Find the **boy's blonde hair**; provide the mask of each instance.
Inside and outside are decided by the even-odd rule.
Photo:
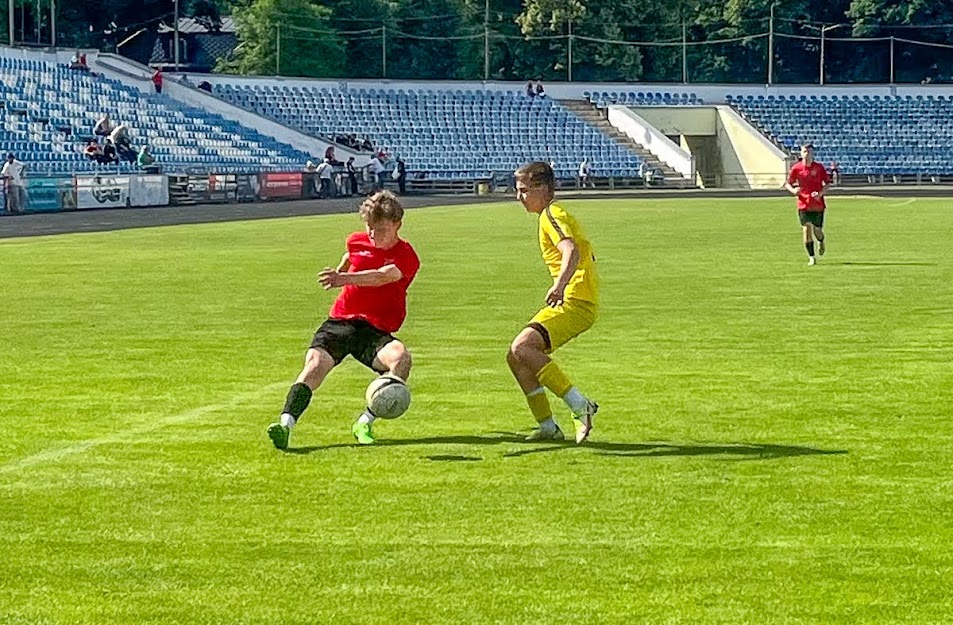
[[[402,221],[404,214],[404,209],[397,197],[390,191],[383,190],[374,193],[366,199],[361,205],[359,211],[361,218],[368,223],[386,220],[396,223]]]

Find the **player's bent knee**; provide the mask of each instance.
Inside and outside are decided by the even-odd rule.
[[[327,371],[334,367],[334,360],[328,353],[321,350],[313,349],[310,350],[306,359],[305,370],[310,373],[314,373],[322,371]]]

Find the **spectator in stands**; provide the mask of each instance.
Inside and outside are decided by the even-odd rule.
[[[114,129],[108,113],[105,113],[97,122],[93,130],[94,135],[99,136],[108,137]]]
[[[154,85],[157,94],[161,94],[162,90],[163,80],[163,76],[160,68],[155,71],[152,77],[152,81]]]
[[[840,172],[839,166],[836,160],[831,162],[830,171],[832,183],[834,185],[839,185],[841,177]]]
[[[361,149],[367,151],[373,151],[373,146],[369,139],[365,137],[362,142],[361,145]]]
[[[79,50],[76,51],[71,59],[69,66],[70,69],[88,71],[89,69],[86,60],[86,55]]]
[[[543,85],[541,80],[537,79],[535,87],[535,95],[538,97],[544,97],[545,93]]]
[[[591,172],[591,165],[587,158],[584,158],[580,163],[578,171],[579,182],[580,188],[585,188],[588,184],[591,188],[595,188],[595,184],[590,180]]]
[[[405,161],[398,155],[394,171],[396,174],[396,182],[397,180],[400,195],[406,195],[406,185],[407,171]]]
[[[531,80],[527,82],[526,89],[526,95],[531,98],[536,96],[536,94],[534,89],[532,80]]]
[[[213,91],[212,86],[208,81],[203,81],[196,87],[200,90],[203,90],[210,93]]]
[[[14,153],[8,153],[6,161],[0,171],[0,178],[3,182],[5,190],[6,204],[7,213],[14,214],[22,213],[26,202],[25,181],[25,165],[16,159]]]
[[[159,173],[159,168],[156,164],[156,159],[151,153],[148,145],[144,145],[140,150],[137,157],[137,165],[147,173]]]
[[[84,150],[84,155],[89,159],[98,163],[103,163],[105,158],[101,147],[95,139],[91,139],[88,143]]]
[[[334,146],[328,146],[325,152],[325,161],[329,162],[332,167],[343,166],[344,163],[336,159],[334,151]]]
[[[332,194],[331,185],[332,180],[333,168],[330,162],[326,157],[318,166],[316,170],[316,174],[320,181],[320,190],[319,197],[323,199],[331,198]]]
[[[345,165],[345,170],[349,181],[350,191],[349,195],[356,195],[358,192],[358,185],[354,163],[354,156],[350,157]]]
[[[102,150],[102,159],[99,164],[107,164],[115,162],[118,162],[118,155],[115,146],[109,138],[105,138]]]
[[[372,155],[366,167],[367,176],[367,180],[370,184],[370,189],[367,194],[369,195],[381,189],[382,188],[381,175],[385,170],[383,163],[385,156],[383,151],[376,155]]]

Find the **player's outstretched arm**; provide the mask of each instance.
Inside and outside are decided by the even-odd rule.
[[[799,195],[798,194],[798,189],[791,184],[790,182],[786,182],[784,186],[785,189],[790,193],[795,196]]]
[[[403,278],[402,272],[395,265],[391,264],[375,269],[348,273],[339,271],[335,269],[326,268],[319,273],[318,280],[326,290],[333,288],[338,288],[348,285],[363,287],[377,287],[396,282]]]

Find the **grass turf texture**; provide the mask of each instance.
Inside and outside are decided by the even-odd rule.
[[[361,225],[355,215],[162,228],[0,242],[0,281],[5,319],[0,344],[0,623],[94,625],[165,623],[806,623],[945,622],[953,611],[952,421],[953,252],[949,200],[921,200],[898,209],[890,199],[833,199],[828,219],[829,253],[817,267],[808,267],[791,199],[568,202],[594,240],[602,272],[604,305],[598,325],[556,357],[575,382],[603,405],[590,445],[522,444],[533,421],[503,361],[507,344],[542,302],[548,282],[536,248],[534,219],[514,203],[420,210],[409,213],[403,232],[419,251],[424,266],[411,292],[410,319],[400,335],[414,352],[413,406],[400,420],[379,423],[375,447],[357,448],[349,433],[371,374],[352,361],[332,373],[292,437],[291,454],[273,450],[264,429],[276,417],[310,339],[332,300],[315,282],[316,271],[339,260],[345,235]],[[553,400],[561,424],[571,430],[566,409]]]

